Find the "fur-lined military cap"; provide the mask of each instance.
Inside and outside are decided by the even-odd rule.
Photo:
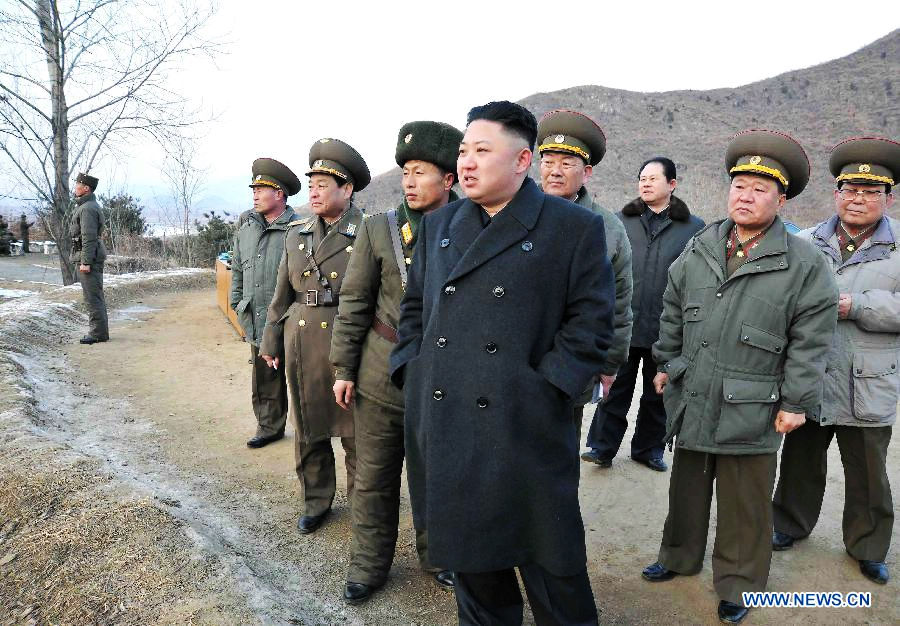
[[[372,179],[367,164],[359,153],[350,145],[338,139],[330,138],[322,138],[313,144],[309,153],[309,170],[305,175],[320,174],[328,174],[353,184],[354,191],[360,191],[366,187]]]
[[[282,190],[286,196],[291,196],[299,192],[301,188],[301,183],[297,176],[285,165],[278,161],[270,158],[257,158],[252,165],[252,181],[249,187],[267,186]]]
[[[463,133],[451,125],[434,121],[415,121],[403,125],[399,131],[395,155],[396,162],[401,168],[408,160],[420,160],[432,163],[446,172],[456,173],[459,148],[463,138]]]
[[[894,186],[900,173],[900,143],[888,139],[873,137],[857,137],[844,140],[832,148],[829,160],[829,168],[837,183],[848,182],[864,184],[883,184]]]
[[[86,185],[92,189],[92,190],[96,190],[99,183],[99,179],[93,176],[89,175],[85,173],[79,173],[76,178],[76,182]]]
[[[588,164],[593,166],[600,162],[605,154],[606,148],[606,138],[602,130],[596,122],[586,115],[571,110],[560,109],[549,112],[542,117],[538,125],[537,134],[540,143],[538,147],[539,154],[546,152],[561,152],[579,156]]]
[[[761,129],[748,129],[740,132],[733,136],[727,147],[726,156],[726,169],[732,177],[742,173],[759,175],[771,178],[781,183],[785,191],[786,197],[790,199],[800,194],[808,183],[810,174],[810,165],[807,155],[798,142],[786,134],[776,131]]]

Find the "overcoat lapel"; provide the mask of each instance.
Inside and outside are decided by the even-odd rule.
[[[321,241],[314,251],[314,259],[319,266],[336,254],[345,251],[348,243],[354,241],[362,218],[361,213],[351,204],[339,221],[332,227]],[[310,224],[306,225],[301,233],[305,235],[306,245],[311,241],[310,235],[315,228],[320,228],[317,218]],[[312,263],[308,260],[304,270],[312,269]]]
[[[465,202],[457,212],[450,224],[450,243],[462,256],[455,265],[447,278],[447,282],[453,281],[474,270],[524,238],[536,223],[544,202],[544,195],[530,178],[526,178],[522,186],[509,204],[494,217],[490,227],[482,228],[481,219],[477,212],[483,209],[471,201]]]

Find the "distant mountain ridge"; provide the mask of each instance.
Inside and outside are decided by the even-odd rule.
[[[600,124],[607,136],[607,154],[596,167],[587,188],[602,205],[617,211],[637,195],[637,171],[642,161],[661,154],[674,159],[679,174],[676,194],[687,202],[692,211],[709,221],[725,215],[725,196],[728,180],[724,167],[725,144],[734,133],[746,128],[765,128],[787,132],[801,143],[810,158],[812,172],[808,188],[785,206],[784,217],[807,227],[833,213],[833,180],[827,169],[828,150],[838,141],[854,135],[876,135],[900,141],[900,108],[896,97],[900,89],[900,28],[884,37],[847,56],[743,86],[702,91],[688,90],[651,93],[634,92],[590,85],[531,95],[519,101],[539,118],[550,109],[567,108],[588,114]],[[357,200],[370,213],[379,213],[396,205],[402,199],[399,167],[375,177],[367,189],[356,194]],[[536,165],[531,174],[538,179]]]

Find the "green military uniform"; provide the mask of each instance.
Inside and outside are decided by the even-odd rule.
[[[268,307],[273,296],[279,266],[284,250],[284,242],[289,223],[297,218],[292,208],[286,205],[283,213],[271,222],[254,210],[246,211],[239,217],[234,239],[232,265],[232,281],[230,295],[230,307],[235,310],[251,351],[251,402],[257,423],[256,436],[247,444],[255,448],[284,434],[288,406],[285,368],[273,369],[259,356],[259,345],[263,335]],[[260,158],[253,162],[251,188],[262,186],[281,190],[286,198],[299,192],[302,186],[296,175],[286,166],[274,159]],[[283,361],[283,350],[273,354]]]
[[[71,229],[73,260],[81,264],[90,266],[90,272],[81,272],[76,265],[76,275],[81,285],[89,320],[89,332],[83,343],[108,341],[109,337],[107,309],[103,291],[103,270],[107,253],[101,237],[105,223],[103,215],[94,195],[99,179],[81,172],[75,180],[91,188],[91,193],[77,197],[75,201],[76,207],[71,219]]]
[[[328,358],[340,291],[352,251],[363,220],[363,213],[351,201],[342,215],[330,225],[318,216],[292,222],[285,238],[285,252],[279,267],[275,291],[269,308],[260,353],[273,356],[284,350],[284,364],[290,401],[290,411],[295,430],[295,462],[297,474],[304,486],[305,517],[320,517],[330,510],[336,488],[335,460],[330,438],[339,437],[345,450],[348,497],[353,493],[356,458],[352,412],[343,410],[335,403],[333,391],[334,377]],[[370,182],[370,175],[364,160],[352,147],[337,139],[322,139],[315,143],[310,151],[308,175],[320,173],[333,176],[343,183],[351,183],[354,190],[361,190]]]
[[[885,562],[892,535],[894,512],[886,459],[900,393],[900,253],[897,249],[900,222],[884,215],[851,238],[843,226],[839,214],[798,235],[814,244],[833,272],[841,293],[851,294],[851,307],[845,319],[839,319],[824,373],[824,396],[820,415],[786,437],[782,452],[780,477],[774,500],[775,550],[789,549],[794,539],[807,537],[817,523],[826,486],[827,451],[833,438],[838,439],[845,480],[845,499],[843,515],[843,538],[847,553],[859,561],[862,572],[877,583],[887,583],[888,571]],[[830,170],[839,186],[845,183],[885,186],[889,190],[900,173],[900,143],[878,138],[851,138],[840,143],[831,151]]]
[[[660,371],[669,374],[664,394],[667,417],[667,442],[676,437],[667,516],[657,563],[671,572],[695,575],[703,565],[714,480],[718,515],[712,562],[715,591],[724,603],[742,604],[741,593],[765,590],[771,557],[772,513],[770,503],[776,468],[776,454],[782,439],[773,426],[778,410],[814,415],[821,400],[819,365],[825,354],[836,322],[837,288],[821,255],[809,244],[789,235],[777,215],[757,245],[745,251],[744,262],[728,274],[729,239],[735,225],[731,218],[712,223],[696,234],[670,269],[663,305],[659,338],[652,350]],[[808,181],[809,165],[804,151],[794,140],[780,133],[760,130],[740,133],[731,140],[726,157],[728,171],[770,177],[781,182],[789,199],[800,193]],[[651,565],[643,574],[653,581]]]
[[[348,581],[379,588],[388,576],[396,546],[399,515],[401,475],[404,458],[404,396],[389,379],[389,355],[397,340],[396,333],[405,286],[405,272],[411,261],[422,212],[410,209],[405,200],[393,211],[368,218],[360,230],[343,284],[331,349],[331,359],[337,379],[356,382],[355,430],[358,459],[353,508],[353,536]],[[395,157],[400,166],[413,159],[433,163],[445,171],[454,172],[462,133],[451,126],[436,122],[422,121],[404,125],[399,132]],[[427,556],[427,543],[423,529],[416,529],[416,541],[420,562],[425,569],[431,569]],[[450,201],[457,200],[451,190]]]
[[[627,359],[631,338],[633,315],[631,305],[633,282],[631,263],[632,249],[623,224],[615,214],[594,201],[587,189],[582,186],[574,200],[577,204],[602,216],[604,221],[608,256],[612,264],[615,280],[614,340],[607,353],[606,360],[599,374],[614,376]],[[573,111],[560,109],[549,112],[542,117],[538,125],[537,134],[540,141],[538,153],[553,152],[579,156],[590,166],[596,166],[604,157],[606,150],[606,138],[602,130],[589,116]],[[580,442],[584,406],[590,401],[593,389],[592,384],[579,399],[574,409],[574,419]]]

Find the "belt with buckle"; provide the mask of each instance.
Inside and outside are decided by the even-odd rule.
[[[305,302],[306,306],[314,307],[319,306],[318,301],[318,290],[307,290]]]

